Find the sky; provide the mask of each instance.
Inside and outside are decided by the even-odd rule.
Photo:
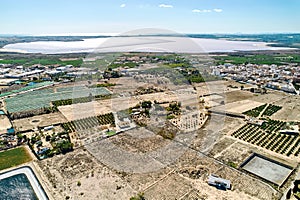
[[[117,33],[123,33],[134,30],[147,28],[164,29],[179,33],[283,33],[300,32],[300,0],[172,0],[95,0],[0,0],[0,22],[1,26],[0,30],[0,34],[13,34],[46,35],[65,34],[70,35],[94,33],[102,33],[106,34]]]

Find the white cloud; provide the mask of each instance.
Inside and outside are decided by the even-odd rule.
[[[158,6],[161,8],[173,8],[173,5],[161,4]]]
[[[121,4],[120,7],[122,8],[126,7],[126,4]]]
[[[209,13],[213,11],[209,10],[203,10],[196,9],[192,10],[192,12],[197,13]]]
[[[220,9],[214,9],[215,12],[222,12],[224,10]]]
[[[206,9],[201,10],[199,9],[196,9],[192,10],[192,12],[197,13],[210,13],[214,11],[214,12],[218,12],[219,13],[223,11],[222,9],[212,9],[214,10]]]

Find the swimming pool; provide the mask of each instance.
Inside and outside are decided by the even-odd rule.
[[[0,195],[1,199],[10,200],[20,199],[27,200],[48,200],[48,198],[44,190],[37,179],[34,173],[30,167],[23,167],[13,170],[0,174]]]

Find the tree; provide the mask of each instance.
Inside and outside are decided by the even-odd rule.
[[[58,151],[64,154],[65,153],[69,152],[73,150],[73,144],[71,142],[64,140],[63,141],[57,144],[57,146],[56,146]]]
[[[81,182],[79,180],[77,183],[77,186],[81,186]]]
[[[131,197],[130,200],[145,200],[144,193],[138,193],[137,196]]]
[[[291,189],[289,189],[286,195],[286,199],[290,199],[291,195]]]
[[[18,140],[21,140],[23,137],[21,133],[18,133],[17,136]]]
[[[46,136],[46,140],[48,143],[51,139],[51,136],[49,135]]]
[[[150,101],[143,101],[141,105],[141,107],[146,109],[147,108],[151,108],[152,102]]]

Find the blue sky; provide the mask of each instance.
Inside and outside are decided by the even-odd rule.
[[[136,29],[147,28],[153,28],[166,29],[181,33],[262,33],[285,32],[300,32],[300,1],[298,0],[172,0],[105,0],[8,0],[0,0],[0,6],[1,10],[0,15],[0,34],[42,34],[83,33],[122,33]]]

